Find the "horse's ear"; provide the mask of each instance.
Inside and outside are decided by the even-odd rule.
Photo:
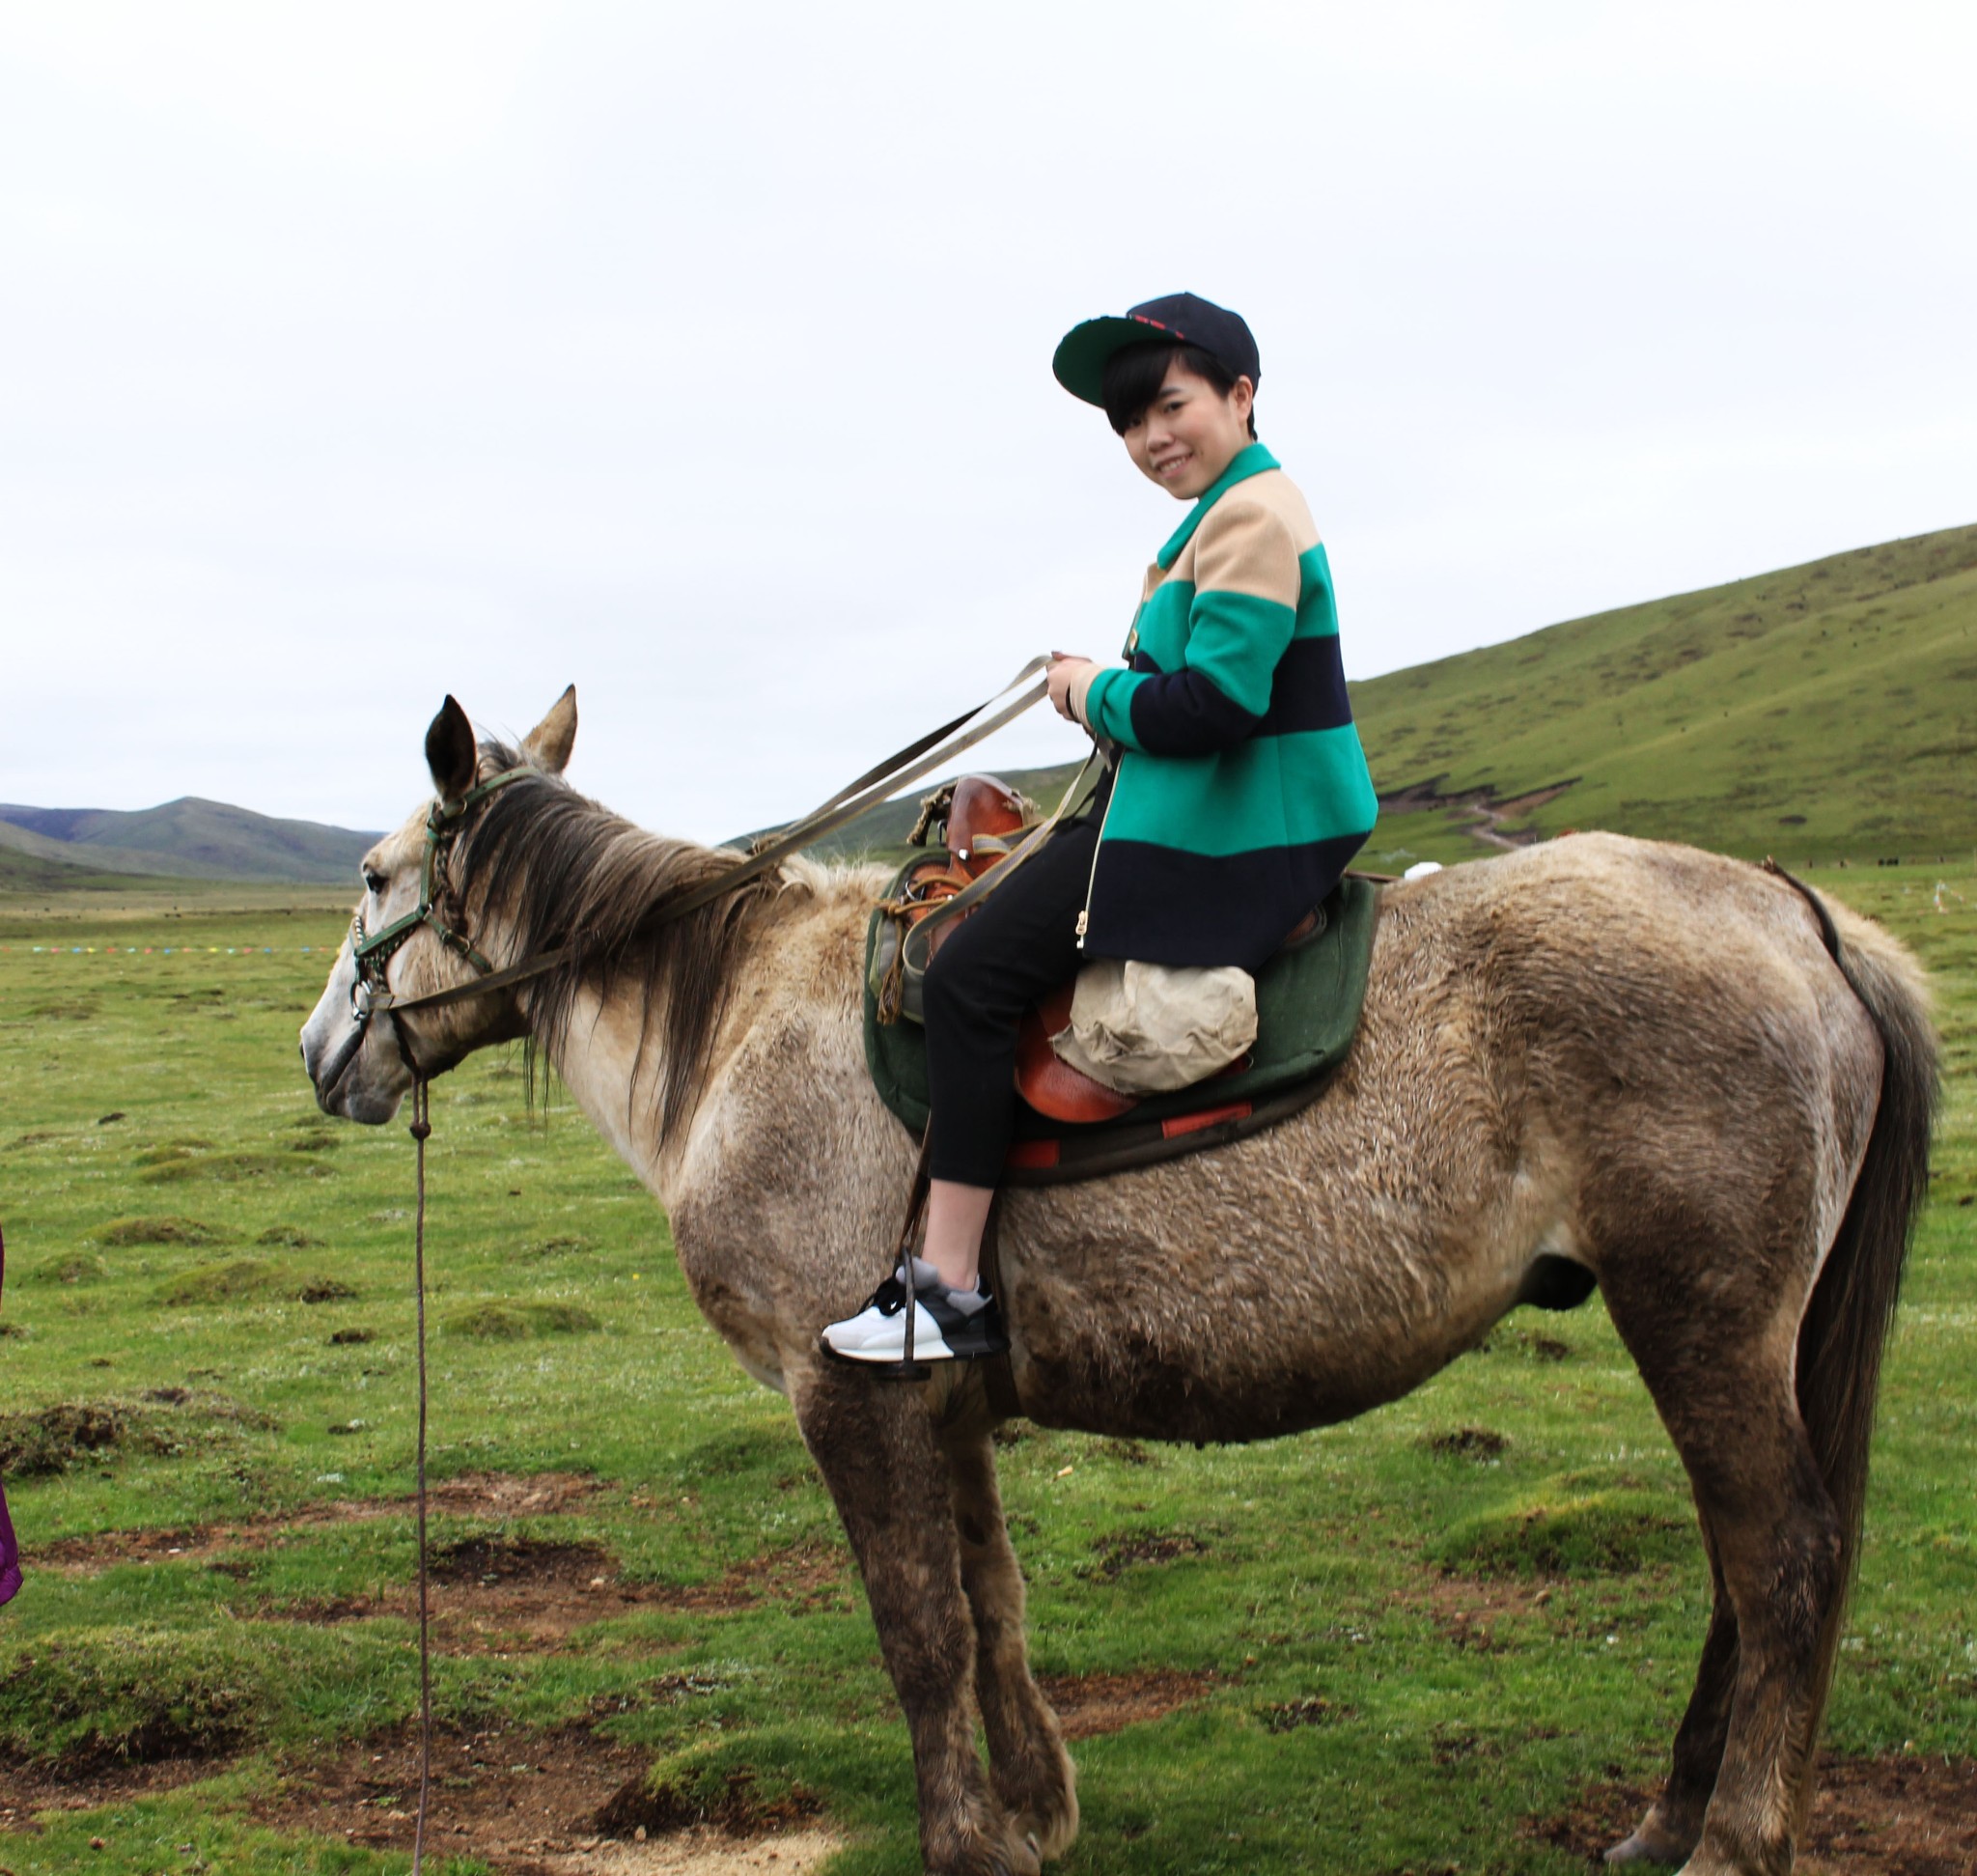
[[[470,719],[450,693],[429,727],[426,739],[426,754],[435,791],[442,801],[458,803],[474,785],[478,770],[478,750]]]
[[[569,686],[538,725],[523,739],[522,751],[536,767],[550,774],[562,774],[571,756],[578,724],[574,684]]]

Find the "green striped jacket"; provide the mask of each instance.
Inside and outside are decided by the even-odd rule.
[[[1127,668],[1108,667],[1093,679],[1083,704],[1092,732],[1120,748],[1079,935],[1086,953],[1174,965],[1259,966],[1304,913],[1326,896],[1374,827],[1378,803],[1347,698],[1328,560],[1303,498],[1267,450],[1255,442],[1240,451],[1157,554],[1126,645]]]

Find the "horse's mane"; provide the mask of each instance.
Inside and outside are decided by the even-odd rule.
[[[735,958],[753,913],[772,895],[808,884],[794,878],[756,880],[678,919],[655,924],[653,917],[670,899],[742,863],[744,854],[652,834],[588,798],[503,743],[481,743],[480,778],[519,770],[522,777],[490,795],[460,843],[456,881],[480,917],[495,911],[510,924],[516,961],[561,946],[567,955],[528,990],[536,1039],[552,1050],[566,1042],[579,989],[590,982],[605,995],[628,984],[641,994],[641,1042],[657,1013],[664,1019],[663,1072],[654,1092],[662,1134],[690,1118],[726,1001]]]

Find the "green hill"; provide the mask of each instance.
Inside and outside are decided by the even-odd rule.
[[[0,892],[44,892],[110,890],[131,886],[134,875],[97,870],[64,860],[44,857],[0,844]]]
[[[1365,863],[1398,869],[1416,858],[1463,859],[1573,828],[1604,828],[1782,860],[1935,856],[1977,845],[1977,525],[1838,554],[1796,568],[1546,628],[1511,641],[1351,685],[1352,702],[1383,807]],[[826,844],[832,852],[887,851],[902,839],[914,815],[910,800],[872,811]],[[1052,803],[1069,769],[1009,772],[1031,795]]]
[[[1515,640],[1352,686],[1354,709],[1386,811],[1374,847],[1477,853],[1491,844],[1596,827],[1679,840],[1745,855],[1913,857],[1969,848],[1977,831],[1977,525],[1854,550],[1788,570],[1551,627]]]
[[[137,874],[215,880],[308,882],[349,881],[376,835],[302,821],[275,819],[227,804],[196,798],[184,798],[145,810],[48,809],[0,804],[0,852],[111,874]]]

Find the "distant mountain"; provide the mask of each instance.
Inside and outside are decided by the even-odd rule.
[[[0,847],[31,860],[83,868],[92,873],[306,883],[348,882],[376,834],[306,822],[266,817],[238,807],[193,797],[143,810],[52,809],[0,803]],[[43,880],[22,875],[20,860],[10,857],[0,869],[0,884],[58,884],[53,875]]]
[[[1383,808],[1364,864],[1398,871],[1412,858],[1466,859],[1579,826],[1671,839],[1756,858],[1909,857],[1969,849],[1977,829],[1977,526],[1965,526],[1847,552],[1786,570],[1545,628],[1518,638],[1350,686],[1352,706]],[[922,790],[869,812],[820,846],[828,854],[885,854],[905,839]],[[1050,806],[1072,770],[1006,771],[1006,778]]]

